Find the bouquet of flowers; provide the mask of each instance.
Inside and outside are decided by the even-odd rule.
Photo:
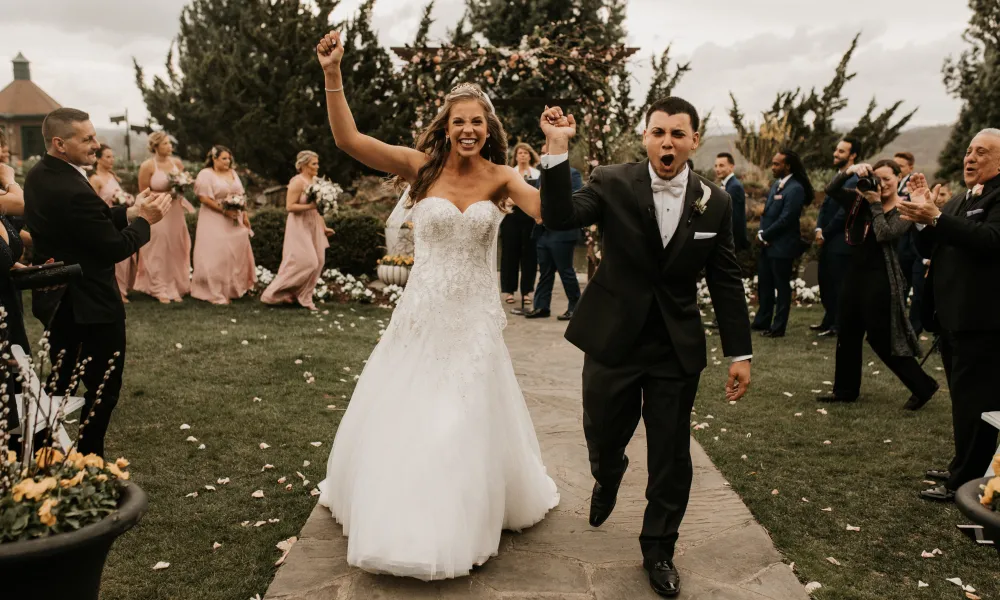
[[[168,179],[170,187],[172,193],[179,196],[183,195],[188,188],[193,185],[194,180],[187,171],[178,169],[175,169],[168,174]]]
[[[232,210],[239,211],[246,210],[246,200],[244,195],[240,194],[231,194],[219,202],[223,210]]]
[[[311,203],[315,203],[320,214],[327,216],[336,213],[338,209],[337,200],[343,192],[342,188],[338,184],[334,183],[323,177],[317,177],[305,190],[307,201]]]
[[[119,189],[115,194],[112,199],[116,206],[133,206],[135,202],[134,196],[128,193],[121,189]]]

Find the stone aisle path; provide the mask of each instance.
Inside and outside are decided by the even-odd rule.
[[[627,451],[631,463],[620,490],[618,503],[610,519],[599,529],[591,528],[587,522],[592,484],[582,427],[580,392],[581,353],[562,338],[565,324],[552,319],[530,321],[511,316],[505,337],[537,431],[545,464],[560,488],[561,502],[541,523],[520,534],[504,533],[499,554],[467,578],[429,583],[409,579],[370,575],[346,565],[347,540],[327,509],[317,505],[265,596],[265,600],[637,600],[658,598],[650,589],[641,561],[638,537],[645,503],[644,492],[646,478],[645,433],[641,424]],[[694,483],[689,508],[680,531],[676,563],[682,574],[682,598],[741,600],[803,600],[809,597],[765,532],[693,439]],[[559,289],[553,302],[560,313],[566,302]]]

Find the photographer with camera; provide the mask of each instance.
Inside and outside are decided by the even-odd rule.
[[[868,344],[913,394],[903,408],[915,411],[928,402],[940,386],[922,370],[916,359],[921,353],[919,343],[907,317],[904,295],[905,282],[897,256],[898,241],[912,227],[912,223],[901,219],[898,207],[901,201],[898,195],[900,168],[893,160],[881,160],[873,166],[866,164],[855,165],[837,176],[826,189],[827,194],[841,205],[847,213],[845,238],[852,251],[849,268],[844,279],[839,300],[839,326],[833,394],[816,398],[821,402],[855,402],[860,394],[862,367],[862,344],[867,333]],[[845,185],[852,176],[858,176],[856,191]]]

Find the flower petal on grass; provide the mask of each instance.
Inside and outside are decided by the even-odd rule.
[[[222,547],[222,544],[218,543],[219,542],[214,542],[212,548],[213,550],[217,550],[218,548]]]
[[[265,450],[271,447],[270,446],[270,445],[266,443],[262,442],[258,445],[261,450]]]
[[[852,527],[849,523],[846,528],[847,531],[860,532],[862,528],[853,526]]]
[[[188,430],[192,427],[188,424],[183,424],[180,426],[180,430]]]
[[[266,464],[261,468],[261,472],[266,471],[264,470],[274,469],[274,466],[270,464]]]
[[[831,507],[827,507],[822,509],[821,510],[821,511],[826,512],[833,512],[833,508]]]
[[[166,569],[170,567],[170,563],[169,562],[159,561],[152,568],[152,570],[162,570]]]
[[[918,584],[917,585],[918,589],[921,588],[929,587],[929,584],[926,583],[918,580]]]
[[[204,488],[209,491],[216,491],[216,489],[214,486],[210,485],[205,485]]]
[[[322,444],[323,443],[318,441],[316,442],[312,442],[309,444],[315,447],[320,447]]]
[[[783,395],[790,398],[794,396],[794,394],[789,392],[783,392]]]
[[[264,498],[264,494],[263,490],[256,490],[250,495],[254,498]]]
[[[805,589],[806,593],[811,593],[823,587],[819,582],[813,581],[806,584]]]
[[[189,436],[185,441],[190,442],[198,442],[198,440],[197,438],[193,436]]]
[[[292,537],[277,543],[276,546],[278,549],[282,551],[282,556],[276,561],[275,566],[279,566],[283,563],[292,547],[296,543],[297,539],[296,535]]]
[[[217,480],[217,484],[222,485],[228,484],[230,482],[230,478],[226,477],[227,478],[221,478]]]
[[[841,566],[841,564],[838,560],[833,557],[827,557],[826,560],[830,563],[836,566]]]
[[[311,465],[310,461],[306,460],[304,461],[303,462],[303,468],[306,468],[310,466]]]

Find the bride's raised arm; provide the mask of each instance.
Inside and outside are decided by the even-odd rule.
[[[339,32],[330,32],[321,39],[316,49],[318,58],[325,74],[325,91],[330,125],[336,145],[358,161],[376,170],[391,173],[411,182],[415,180],[417,172],[427,159],[423,153],[411,148],[390,145],[358,131],[347,101],[341,70],[341,62],[344,55],[344,46]]]
[[[541,219],[541,200],[539,190],[533,186],[527,183],[513,167],[506,166],[502,166],[503,171],[506,178],[505,187],[507,195],[516,206],[533,218],[537,220]]]

